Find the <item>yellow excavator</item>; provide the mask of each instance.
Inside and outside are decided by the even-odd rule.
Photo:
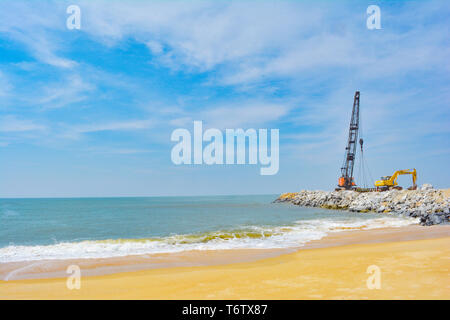
[[[413,184],[408,190],[416,190],[417,188],[416,182],[417,178],[417,174],[416,169],[408,169],[404,170],[399,170],[395,172],[392,176],[389,176],[381,177],[381,180],[375,181],[375,183],[374,184],[378,191],[382,191],[392,189],[392,188],[401,190],[402,189],[399,185],[398,187],[397,179],[399,175],[411,174],[412,178]]]

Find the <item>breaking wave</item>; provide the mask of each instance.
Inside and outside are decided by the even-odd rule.
[[[384,217],[366,220],[345,221],[336,219],[302,220],[286,226],[249,226],[228,230],[191,234],[173,235],[159,238],[137,239],[118,239],[71,242],[65,242],[49,245],[22,246],[10,245],[6,247],[0,248],[0,262],[4,263],[9,262],[57,259],[101,258],[134,255],[166,253],[170,253],[194,250],[258,249],[299,247],[312,240],[318,240],[330,233],[354,230],[363,230],[388,227],[399,227],[417,223],[416,219],[396,217]]]

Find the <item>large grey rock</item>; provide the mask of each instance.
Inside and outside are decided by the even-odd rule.
[[[430,184],[426,183],[422,185],[420,189],[422,191],[432,190],[433,188],[434,187]]]
[[[444,222],[443,216],[435,214],[431,214],[427,216],[421,218],[421,224],[424,225],[428,226],[433,225],[440,224]]]

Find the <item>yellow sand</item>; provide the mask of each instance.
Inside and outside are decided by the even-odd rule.
[[[66,279],[0,281],[0,299],[11,299],[35,298],[44,299],[236,299],[450,299],[450,237],[438,239],[351,245],[317,249],[301,250],[295,253],[248,263],[238,263],[219,266],[185,267],[149,270],[81,278],[81,290],[67,290]],[[381,289],[367,289],[366,281],[369,276],[366,271],[370,265],[377,265],[381,271]]]

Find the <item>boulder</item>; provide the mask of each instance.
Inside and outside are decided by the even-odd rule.
[[[420,189],[422,191],[432,190],[433,188],[434,187],[430,184],[426,183],[422,185]]]

